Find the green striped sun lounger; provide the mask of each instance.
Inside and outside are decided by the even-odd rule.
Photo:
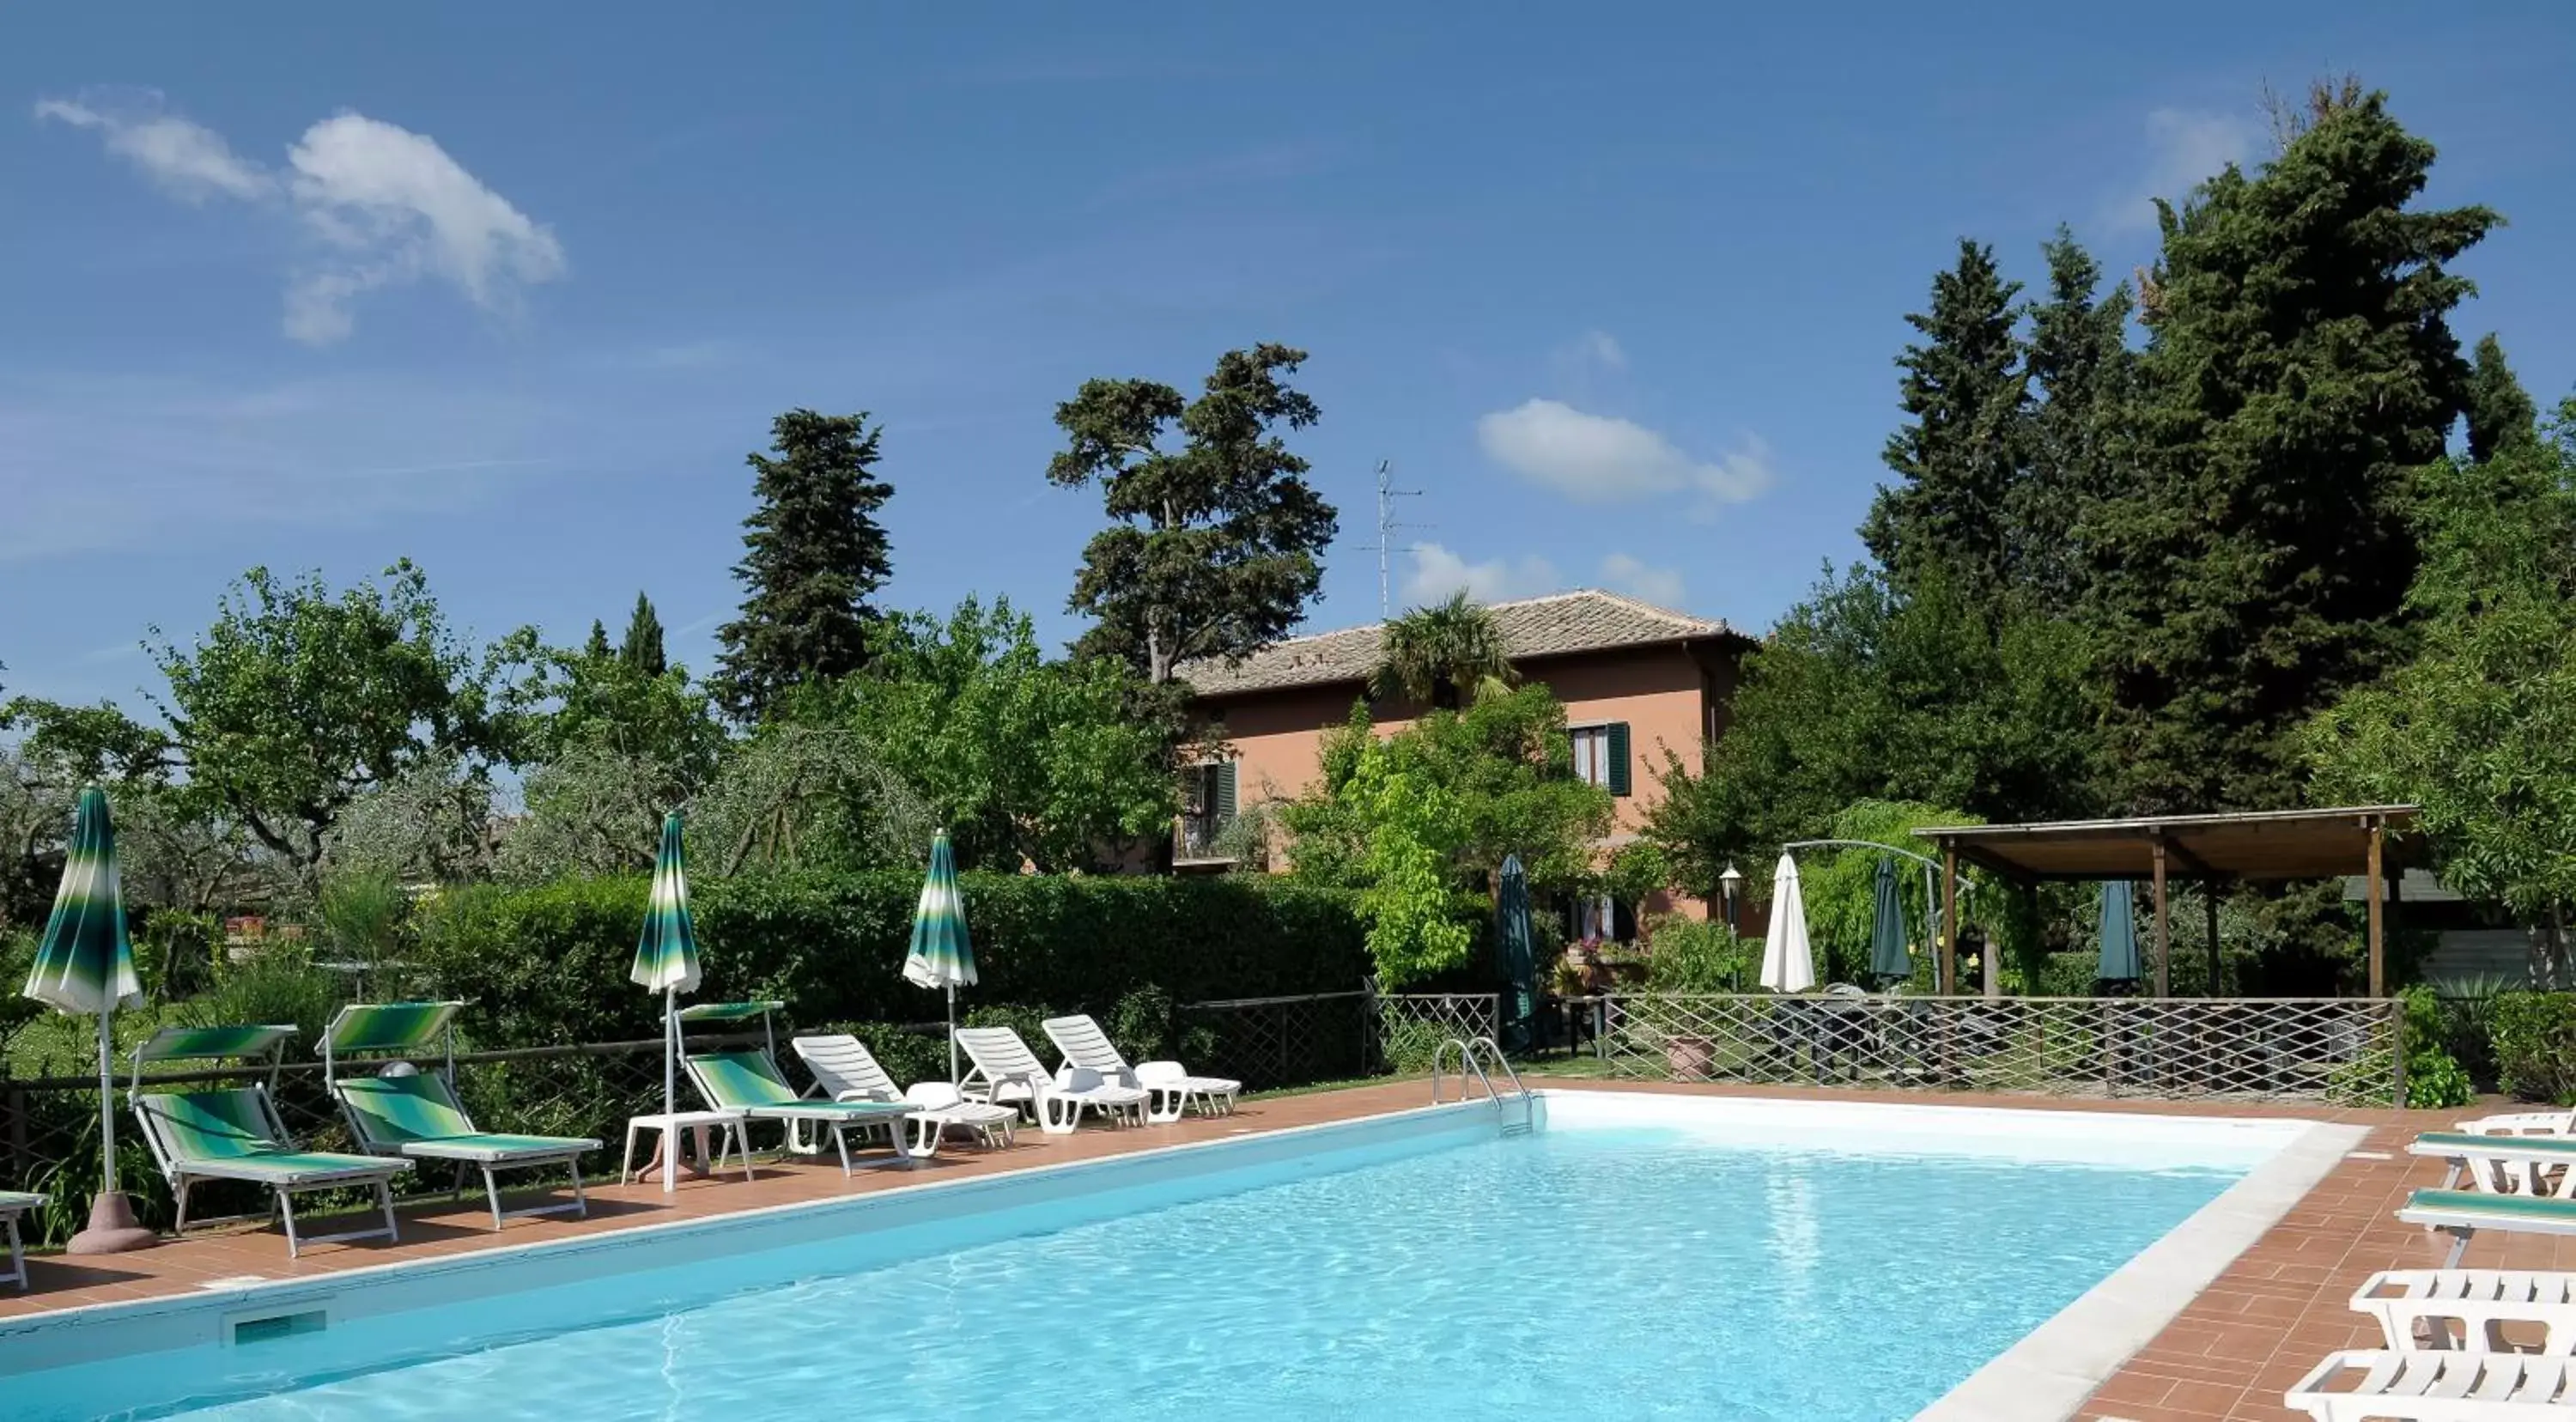
[[[8,1244],[10,1270],[0,1281],[14,1283],[22,1292],[28,1287],[20,1225],[22,1217],[30,1210],[41,1208],[50,1197],[39,1193],[0,1191],[0,1224],[4,1224]]]
[[[479,1130],[455,1093],[451,1020],[461,1002],[353,1005],[343,1009],[324,1036],[326,1077],[356,1140],[369,1154],[452,1163],[460,1192],[467,1169],[480,1171],[496,1231],[510,1218],[567,1212],[587,1216],[579,1156],[602,1145],[596,1139],[492,1133]],[[510,1210],[503,1209],[496,1177],[501,1171],[567,1168],[572,1178],[572,1200]],[[444,1065],[424,1071],[407,1062],[392,1062],[369,1076],[341,1076],[351,1054],[440,1053]]]
[[[263,1056],[273,1079],[276,1056],[293,1027],[166,1028],[135,1050],[130,1103],[158,1165],[173,1188],[178,1208],[173,1232],[185,1232],[192,1190],[208,1181],[243,1181],[268,1188],[283,1224],[292,1258],[300,1255],[301,1243],[399,1237],[388,1182],[411,1168],[409,1161],[299,1149],[279,1117],[267,1081],[239,1087],[177,1091],[145,1091],[141,1073],[145,1063],[243,1057],[256,1069]],[[373,1188],[383,1221],[383,1227],[310,1237],[299,1234],[293,1204],[295,1195],[340,1188]]]
[[[2400,1220],[2449,1233],[2454,1241],[2443,1267],[2456,1269],[2472,1235],[2479,1229],[2554,1235],[2576,1235],[2576,1200],[2483,1191],[2418,1189],[2397,1213]]]
[[[2576,1138],[2503,1135],[2461,1132],[2431,1132],[2419,1136],[2407,1147],[2411,1155],[2444,1159],[2450,1167],[2442,1188],[2449,1190],[2465,1185],[2469,1191],[2576,1197],[2576,1153]]]
[[[746,1118],[786,1122],[792,1143],[799,1127],[820,1126],[830,1130],[845,1176],[853,1173],[846,1131],[885,1128],[894,1146],[895,1162],[913,1159],[900,1146],[906,1118],[922,1109],[910,1102],[828,1101],[801,1098],[786,1081],[770,1053],[757,1047],[686,1052],[682,1060],[692,1081],[711,1109],[741,1112]]]

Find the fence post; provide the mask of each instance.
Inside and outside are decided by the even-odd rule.
[[[1377,1070],[1379,1011],[1376,995],[1376,981],[1373,975],[1364,974],[1362,980],[1360,1021],[1361,1045],[1359,1060],[1359,1075],[1374,1075]]]
[[[2393,1061],[2393,1107],[2403,1109],[2407,1104],[2406,1062],[2407,1058],[2407,1024],[2404,998],[2387,999],[2392,1021]]]
[[[11,1086],[8,1095],[8,1109],[10,1114],[9,1143],[14,1171],[13,1179],[23,1185],[29,1177],[29,1155],[27,1137],[27,1098],[23,1087]]]

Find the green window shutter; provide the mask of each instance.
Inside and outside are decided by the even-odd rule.
[[[1632,793],[1630,728],[1627,722],[1612,722],[1607,727],[1607,751],[1609,762],[1607,784],[1613,796],[1626,797]]]
[[[1219,819],[1232,818],[1237,812],[1237,764],[1229,760],[1215,767],[1213,792],[1211,796],[1213,813]]]

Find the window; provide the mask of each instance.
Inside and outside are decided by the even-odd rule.
[[[1571,727],[1574,772],[1578,780],[1607,788],[1615,797],[1631,794],[1630,741],[1629,725],[1623,722],[1610,722]]]

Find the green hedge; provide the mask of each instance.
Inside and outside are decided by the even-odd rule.
[[[2492,1041],[2499,1083],[2505,1090],[2523,1099],[2576,1105],[2576,994],[2514,991],[2495,995],[2492,1011]]]
[[[1370,966],[1351,895],[1250,876],[1173,877],[967,875],[960,879],[981,982],[960,994],[963,1008],[1009,1004],[1110,1015],[1135,990],[1156,987],[1175,1001],[1354,989]],[[641,927],[648,881],[639,876],[520,887],[485,885],[443,890],[417,918],[420,988],[466,999],[462,1026],[476,1047],[495,1047],[647,1037],[659,1032],[656,1002],[626,978]],[[781,998],[796,1023],[917,1022],[940,1016],[940,1000],[899,977],[921,881],[914,872],[741,878],[692,884],[692,905],[707,978],[695,999]]]

